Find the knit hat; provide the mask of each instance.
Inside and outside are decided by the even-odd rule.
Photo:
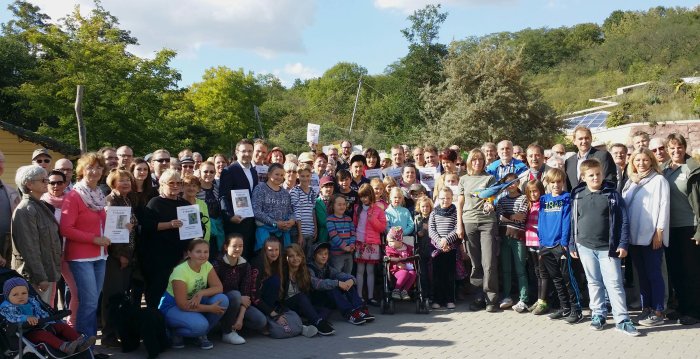
[[[6,300],[8,298],[12,289],[19,286],[29,287],[28,282],[24,279],[20,277],[14,277],[10,279],[9,279],[4,283],[3,288],[3,294]]]
[[[402,242],[403,240],[403,231],[402,227],[398,226],[393,226],[389,231],[387,237],[387,239],[392,240],[398,242]]]

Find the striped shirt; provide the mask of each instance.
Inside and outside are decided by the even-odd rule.
[[[508,218],[513,214],[522,213],[527,213],[528,209],[528,203],[526,197],[522,195],[515,197],[507,195],[501,198],[500,198],[496,206],[496,212],[501,220],[501,216]],[[509,219],[501,222],[498,225],[512,228],[523,231],[525,230],[525,220],[521,221],[514,221]]]
[[[539,201],[531,203],[527,218],[525,229],[526,246],[531,247],[539,247],[538,226],[538,221],[540,205]]]
[[[304,192],[298,184],[290,191],[291,201],[294,213],[296,219],[301,222],[301,231],[303,236],[313,236],[315,231],[314,216],[314,211],[315,201],[317,197],[317,193],[310,187],[308,193]]]
[[[450,246],[459,240],[456,232],[457,218],[455,205],[453,204],[446,210],[439,207],[432,211],[429,218],[429,234],[431,242],[435,248],[439,248],[440,239],[445,239]]]
[[[351,218],[346,215],[339,217],[334,214],[330,214],[327,218],[327,223],[328,233],[331,245],[331,255],[338,255],[346,253],[341,249],[345,246],[354,244],[356,240],[354,224]]]

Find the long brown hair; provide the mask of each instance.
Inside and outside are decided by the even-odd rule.
[[[286,247],[284,260],[285,262],[284,268],[285,276],[284,286],[288,280],[293,280],[301,291],[307,293],[311,290],[310,278],[310,274],[307,266],[304,252],[298,244],[294,243]],[[301,262],[293,278],[289,278],[289,264],[286,258],[290,252],[293,252],[301,258]]]
[[[278,275],[279,278],[282,278],[282,262],[280,258],[282,255],[282,245],[279,239],[273,236],[269,236],[265,241],[263,247],[262,253],[259,254],[263,256],[263,268],[264,272],[263,275],[263,279],[266,279],[274,275]],[[280,250],[280,256],[275,262],[270,262],[265,252],[266,246],[273,244],[278,246]]]

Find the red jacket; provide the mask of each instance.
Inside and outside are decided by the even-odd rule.
[[[105,225],[106,215],[106,211],[94,211],[88,208],[78,193],[74,190],[66,194],[61,209],[60,234],[66,238],[64,253],[64,260],[68,261],[80,259],[91,258],[100,256],[100,246],[94,244],[93,239],[100,236]]]
[[[369,207],[365,232],[365,244],[380,244],[381,242],[380,237],[381,233],[385,231],[386,227],[386,217],[384,211],[376,202]],[[354,205],[354,213],[353,220],[356,230],[359,220],[359,215],[362,204],[361,202]]]

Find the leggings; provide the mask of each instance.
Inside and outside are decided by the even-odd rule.
[[[374,299],[374,270],[375,264],[359,263],[358,261],[356,275],[358,293],[362,296],[363,290],[364,279],[365,267],[367,274],[367,289],[368,299]]]
[[[545,267],[544,261],[540,255],[538,251],[528,250],[529,259],[533,266],[535,271],[535,275],[537,279],[537,299],[540,300],[546,301],[548,289],[549,275]]]
[[[26,338],[33,343],[45,343],[55,349],[59,350],[62,344],[67,341],[76,341],[80,336],[74,329],[67,324],[62,322],[57,322],[46,327],[46,329],[40,329],[32,330],[26,333],[25,334]]]
[[[396,282],[395,289],[400,290],[406,290],[406,291],[410,290],[415,282],[417,275],[415,271],[402,269],[394,273],[394,277],[396,278]]]

